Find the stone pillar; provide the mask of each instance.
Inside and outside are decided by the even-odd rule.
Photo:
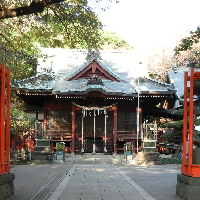
[[[177,174],[177,180],[176,191],[176,195],[186,200],[196,200],[200,198],[200,177],[192,177],[180,174]]]
[[[0,200],[3,200],[10,197],[10,196],[14,194],[14,184],[15,174],[11,173],[7,174],[5,174],[0,176]]]

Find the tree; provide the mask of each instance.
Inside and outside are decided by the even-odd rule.
[[[190,32],[190,36],[184,37],[180,42],[174,49],[175,53],[176,62],[177,66],[181,66],[182,65],[190,67],[199,67],[200,65],[200,43],[199,45],[200,37],[200,27],[197,27],[196,31],[192,32]]]
[[[175,137],[176,137],[180,138],[180,142],[178,146],[174,155],[174,157],[177,157],[182,147],[182,143],[183,127],[183,109],[179,109],[174,111],[173,114],[177,116],[176,118],[178,119],[174,120],[170,120],[162,124],[162,127],[165,128],[166,128],[165,134],[161,135],[161,137],[160,138],[167,141],[173,141]],[[194,124],[195,126],[199,126],[200,124],[200,120],[197,118],[194,119]],[[198,99],[195,103],[195,107],[199,105],[199,101]],[[194,137],[196,136],[194,130]],[[185,121],[184,123],[186,123]]]
[[[22,132],[25,130],[30,130],[31,128],[33,129],[35,125],[35,122],[37,122],[37,120],[24,112],[24,111],[14,108],[12,108],[11,111],[11,115],[10,120],[11,130],[14,130],[16,134],[17,133],[21,130],[22,130]],[[26,134],[27,133],[22,133],[22,134]]]
[[[122,36],[115,34],[117,33],[106,31],[100,31],[100,45],[99,43],[100,49],[113,49],[117,50],[121,49],[126,50],[131,50],[134,48],[132,47],[126,42],[125,38],[121,37]]]
[[[67,0],[63,1],[59,0],[23,0],[19,1],[13,0],[2,0],[0,3],[0,26],[1,30],[0,35],[0,63],[6,63],[7,67],[11,68],[11,81],[18,79],[24,79],[33,75],[34,75],[37,64],[37,58],[41,56],[46,56],[40,54],[39,46],[45,47],[62,48],[83,48],[87,49],[92,48],[99,48],[104,42],[100,42],[102,33],[101,29],[102,25],[98,18],[97,14],[93,11],[102,7],[98,4],[102,1],[97,1],[89,0],[90,6],[87,0]],[[16,106],[17,103],[21,107],[22,105],[13,91],[12,96],[12,105]],[[107,0],[107,4],[112,1]],[[120,44],[126,44],[120,41]]]
[[[200,27],[197,27],[196,31],[192,32],[191,30],[190,35],[190,36],[183,38],[178,45],[179,46],[176,46],[174,50],[175,50],[176,54],[179,54],[181,50],[182,51],[186,51],[190,49],[192,49],[192,48],[194,45],[199,43],[200,37]]]
[[[41,55],[37,47],[40,46],[46,47],[73,48],[83,48],[87,49],[94,48],[99,48],[101,31],[102,25],[98,18],[97,14],[95,13],[95,9],[103,9],[100,5],[101,0],[97,1],[91,0],[90,1],[84,0],[67,0],[63,1],[59,0],[23,0],[19,1],[11,0],[2,0],[0,3],[0,25],[1,29],[0,36],[0,62],[6,62],[6,65],[11,68],[12,77],[16,79],[22,79],[30,76],[34,73],[37,62],[37,57]],[[107,0],[108,3],[113,1]]]
[[[164,46],[153,53],[147,58],[148,65],[147,66],[149,73],[149,75],[150,77],[159,81],[166,82],[167,80],[167,75],[168,71],[172,69],[173,63],[172,57],[174,52],[170,49]]]
[[[181,149],[182,145],[182,137],[183,123],[183,119],[182,121],[183,115],[183,109],[179,109],[181,110],[176,110],[172,113],[177,116],[177,120],[170,120],[161,125],[163,126],[162,127],[166,129],[164,134],[160,136],[160,139],[162,139],[166,141],[174,141],[175,138],[179,138],[180,142],[178,146],[174,155],[174,157],[177,157]]]

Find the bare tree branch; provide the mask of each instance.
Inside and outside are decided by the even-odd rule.
[[[44,10],[44,8],[52,4],[56,4],[61,2],[64,0],[41,0],[39,1],[33,0],[29,6],[20,7],[11,9],[3,8],[5,9],[0,10],[0,19],[3,19],[16,17],[25,15],[29,15],[35,13],[42,13]]]

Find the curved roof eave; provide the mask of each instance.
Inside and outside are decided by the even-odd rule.
[[[108,92],[104,90],[101,88],[88,88],[87,90],[83,91],[68,91],[64,92],[56,91],[51,92],[56,95],[60,94],[61,95],[86,95],[90,93],[91,92],[99,92],[105,95],[110,96],[122,96],[133,97],[135,96],[134,93],[126,94],[120,91],[116,92]]]

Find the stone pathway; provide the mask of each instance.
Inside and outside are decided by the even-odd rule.
[[[64,200],[68,199],[73,200],[95,200],[93,199],[102,200],[110,200],[114,199],[119,200],[129,200],[133,199],[142,200],[155,200],[155,199],[130,178],[114,165],[107,165],[97,164],[93,165],[81,164],[82,165],[75,164],[64,178],[60,184],[53,193],[48,200]]]

